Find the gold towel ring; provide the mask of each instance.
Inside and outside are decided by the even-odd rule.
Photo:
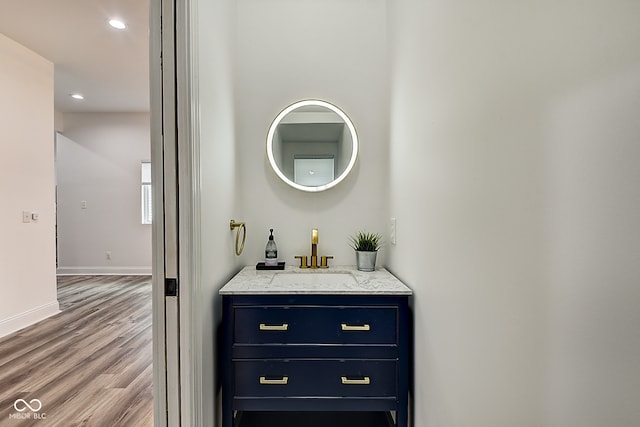
[[[235,250],[236,256],[240,256],[243,251],[245,245],[246,235],[246,227],[244,222],[236,222],[233,218],[230,222],[230,229],[232,230],[236,229]],[[242,242],[239,248],[239,243],[240,229],[243,229]]]

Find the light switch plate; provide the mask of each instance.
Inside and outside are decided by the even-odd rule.
[[[396,219],[394,216],[390,221],[390,240],[392,245],[395,245],[396,243]]]

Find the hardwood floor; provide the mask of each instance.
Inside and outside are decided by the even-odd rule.
[[[0,339],[0,426],[49,426],[72,427],[79,426],[139,427],[153,426],[152,368],[152,311],[151,278],[147,276],[70,276],[58,278],[58,298],[62,313]],[[35,410],[26,407],[25,402]],[[37,411],[39,401],[42,407]]]

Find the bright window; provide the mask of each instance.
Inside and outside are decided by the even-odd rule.
[[[142,224],[152,224],[152,200],[151,163],[142,161],[141,166],[141,202]]]

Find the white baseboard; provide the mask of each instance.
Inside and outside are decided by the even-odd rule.
[[[57,267],[57,275],[130,275],[152,275],[152,267]]]
[[[49,303],[29,310],[0,321],[0,337],[3,337],[31,325],[56,314],[60,313],[58,301],[57,300]]]

